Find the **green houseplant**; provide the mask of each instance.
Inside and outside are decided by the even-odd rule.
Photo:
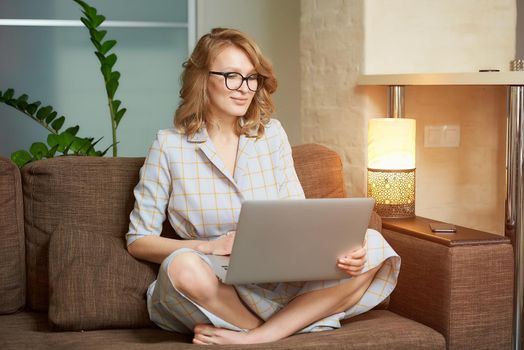
[[[117,60],[116,54],[110,52],[116,44],[116,40],[108,40],[104,41],[107,31],[98,29],[106,18],[102,15],[97,13],[96,9],[81,0],[74,0],[81,8],[84,15],[80,19],[89,32],[91,41],[96,49],[95,54],[100,64],[100,70],[103,76],[108,103],[112,135],[112,143],[105,151],[96,150],[95,147],[102,138],[97,139],[90,137],[78,137],[79,125],[62,130],[65,122],[65,116],[60,116],[50,105],[42,106],[40,101],[28,102],[29,96],[25,94],[16,97],[13,89],[0,90],[0,102],[16,109],[36,122],[50,132],[45,142],[36,142],[31,145],[29,150],[19,150],[11,154],[11,159],[20,167],[31,161],[54,157],[57,153],[65,155],[72,154],[77,155],[104,156],[111,147],[115,158],[118,153],[117,147],[118,141],[116,132],[119,124],[126,112],[126,108],[121,107],[122,102],[114,97],[119,86],[120,72],[112,70]]]

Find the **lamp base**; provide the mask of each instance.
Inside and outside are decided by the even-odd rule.
[[[382,218],[407,218],[415,216],[415,169],[401,170],[368,169],[368,191],[367,196],[375,199],[375,210]]]
[[[415,204],[396,204],[398,205],[392,204],[380,204],[376,203],[374,209],[381,217],[386,219],[391,218],[408,218],[415,217]]]

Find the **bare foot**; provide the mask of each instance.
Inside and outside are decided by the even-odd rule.
[[[194,330],[194,334],[193,343],[202,345],[223,344],[245,344],[258,343],[250,338],[248,332],[244,332],[234,331],[222,328],[218,328],[211,325],[205,324],[200,324],[195,326]]]

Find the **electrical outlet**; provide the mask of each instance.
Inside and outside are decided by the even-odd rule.
[[[431,148],[443,147],[446,148],[459,147],[460,143],[460,125],[430,125],[425,127],[424,132],[424,147]]]

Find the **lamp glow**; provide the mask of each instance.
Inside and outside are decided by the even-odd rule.
[[[375,209],[382,217],[391,218],[413,217],[415,213],[415,155],[416,123],[414,119],[396,118],[377,118],[369,120],[368,137],[368,196],[375,199]]]

